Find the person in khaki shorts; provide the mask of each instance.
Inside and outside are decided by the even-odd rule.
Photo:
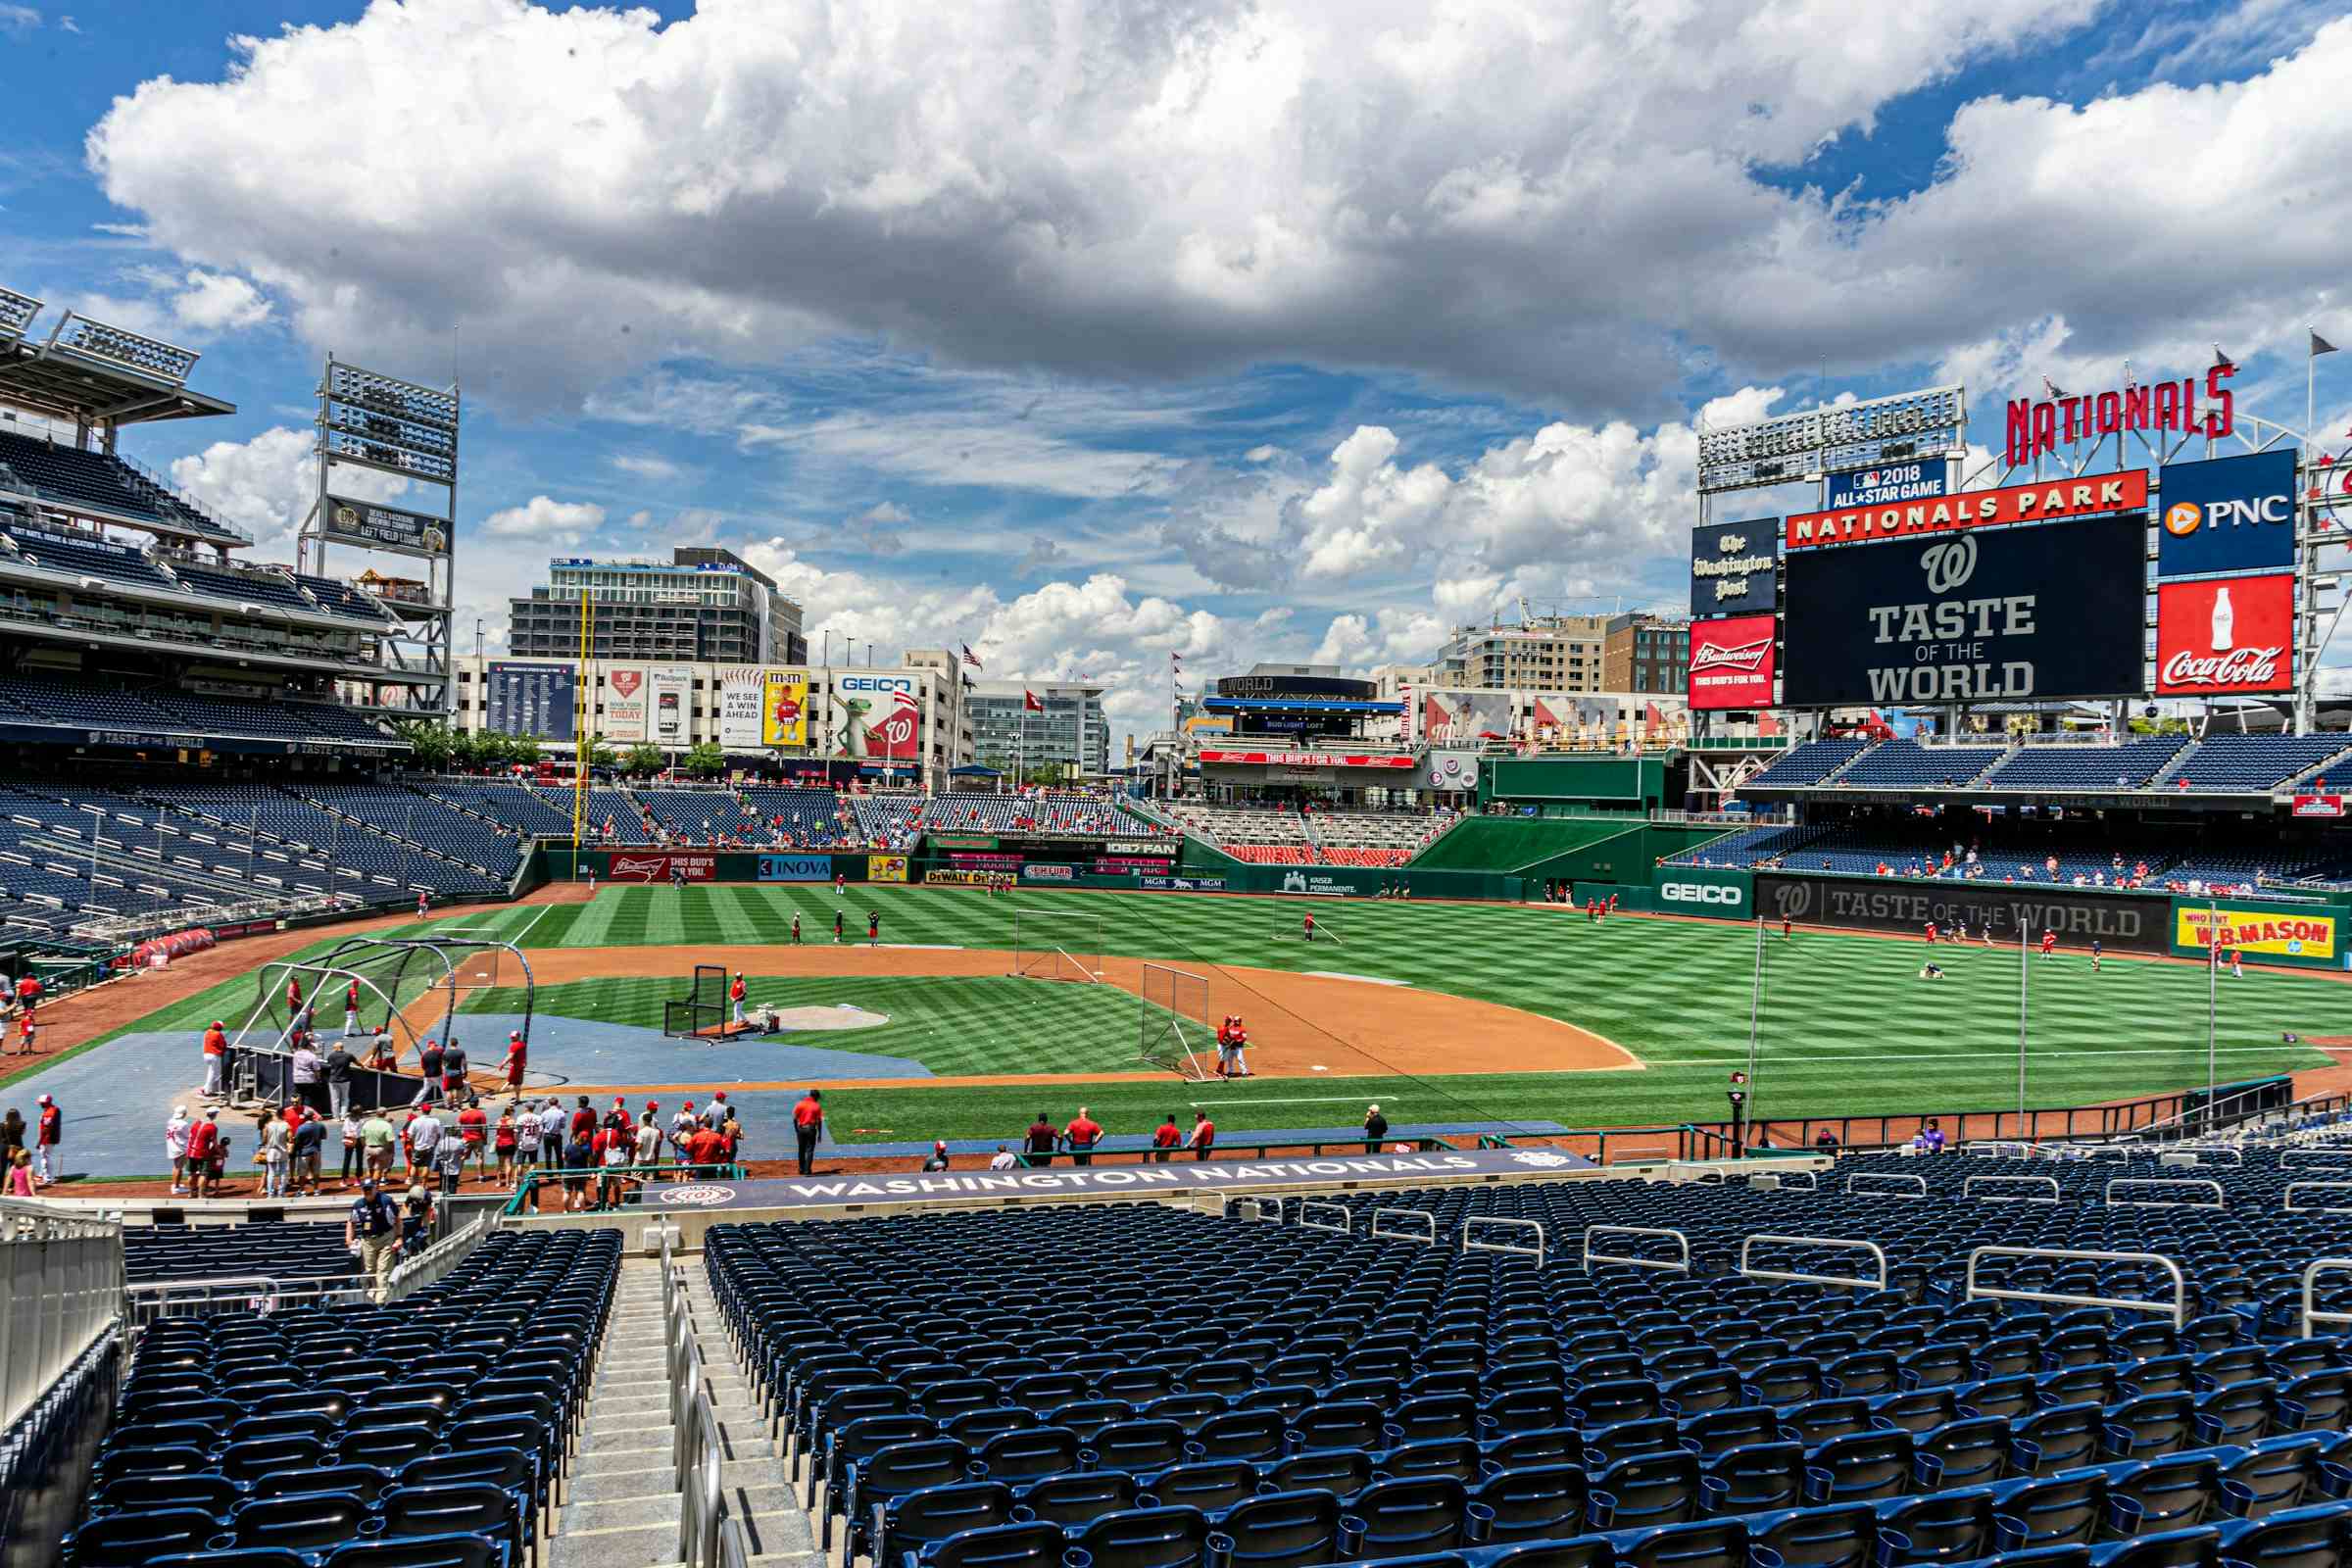
[[[379,1183],[388,1177],[397,1141],[397,1133],[379,1107],[368,1115],[361,1125],[361,1138],[364,1152],[363,1184]]]
[[[346,1245],[359,1255],[362,1275],[368,1280],[372,1296],[380,1300],[400,1246],[397,1206],[382,1194],[375,1179],[364,1179],[360,1198],[352,1204],[346,1226]]]

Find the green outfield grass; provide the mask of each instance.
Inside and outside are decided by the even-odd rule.
[[[1008,899],[948,888],[798,885],[603,889],[592,903],[463,911],[445,921],[539,947],[763,944],[785,941],[796,909],[810,945],[827,944],[836,908],[860,938],[867,909],[881,911],[885,942],[1007,947],[1014,908],[1097,913],[1109,955],[1370,976],[1517,1006],[1586,1027],[1639,1054],[1645,1070],[1572,1074],[1415,1075],[1292,1079],[1200,1086],[1090,1085],[1086,1101],[1113,1130],[1136,1130],[1195,1102],[1215,1105],[1223,1130],[1352,1124],[1373,1099],[1397,1122],[1547,1119],[1586,1127],[1720,1118],[1726,1073],[1746,1057],[1755,935],[1748,926],[1626,915],[1594,928],[1581,914],[1542,907],[1339,901],[1311,905],[1330,941],[1298,940],[1303,899],[1021,892]],[[1936,949],[1946,979],[1919,980],[1920,942],[1801,930],[1792,942],[1765,939],[1756,1110],[1784,1117],[2015,1107],[2020,957],[2014,949]],[[2110,956],[2100,974],[2072,952],[2028,963],[2029,1104],[2060,1107],[2163,1092],[2206,1081],[2206,973],[2202,965]],[[807,981],[812,1000],[864,1000],[882,983],[946,1000],[880,1008],[906,1020],[900,1039],[869,1030],[823,1043],[918,1058],[941,1074],[1134,1071],[1135,998],[1102,993],[1100,1017],[1065,997],[1087,989],[1015,981],[859,981],[838,994]],[[2216,1055],[2224,1081],[2327,1064],[2320,1053],[2282,1044],[2279,1035],[2344,1033],[2352,990],[2323,974],[2250,968],[2242,981],[2221,977]],[[1036,1088],[841,1092],[837,1125],[900,1129],[896,1135],[989,1137],[1025,1124],[1038,1107]],[[678,993],[686,976],[666,973],[541,992],[542,1011],[614,1007],[658,1026],[659,999]],[[137,1026],[190,1028],[253,997],[251,979],[228,983]],[[1061,993],[1034,1022],[994,993],[1006,986]],[[1418,1065],[1444,1053],[1438,1040],[1417,1042]]]

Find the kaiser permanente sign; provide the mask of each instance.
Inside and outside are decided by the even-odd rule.
[[[2144,468],[2035,483],[1895,504],[1793,514],[1785,519],[1785,545],[1788,549],[1872,542],[1979,527],[2044,521],[2145,509],[2149,502],[2149,475]]]

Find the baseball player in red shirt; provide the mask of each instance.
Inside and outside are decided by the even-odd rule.
[[[747,989],[742,971],[737,971],[733,978],[728,994],[732,1008],[732,1017],[735,1024],[742,1025],[746,1020]]]
[[[1931,920],[1925,924],[1925,939],[1928,944],[1932,945],[1936,941],[1938,930],[1937,922]]]
[[[1196,1160],[1204,1161],[1209,1158],[1215,1135],[1214,1125],[1205,1110],[1197,1110],[1195,1125],[1185,1139],[1185,1146],[1196,1151]]]
[[[2056,945],[2054,929],[2045,927],[2039,942],[2039,954],[2045,959],[2054,956]]]

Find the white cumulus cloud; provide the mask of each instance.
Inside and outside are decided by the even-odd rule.
[[[605,509],[592,503],[562,502],[540,494],[524,504],[492,512],[481,522],[482,531],[494,536],[536,539],[552,545],[569,545],[602,527],[606,517]]]

